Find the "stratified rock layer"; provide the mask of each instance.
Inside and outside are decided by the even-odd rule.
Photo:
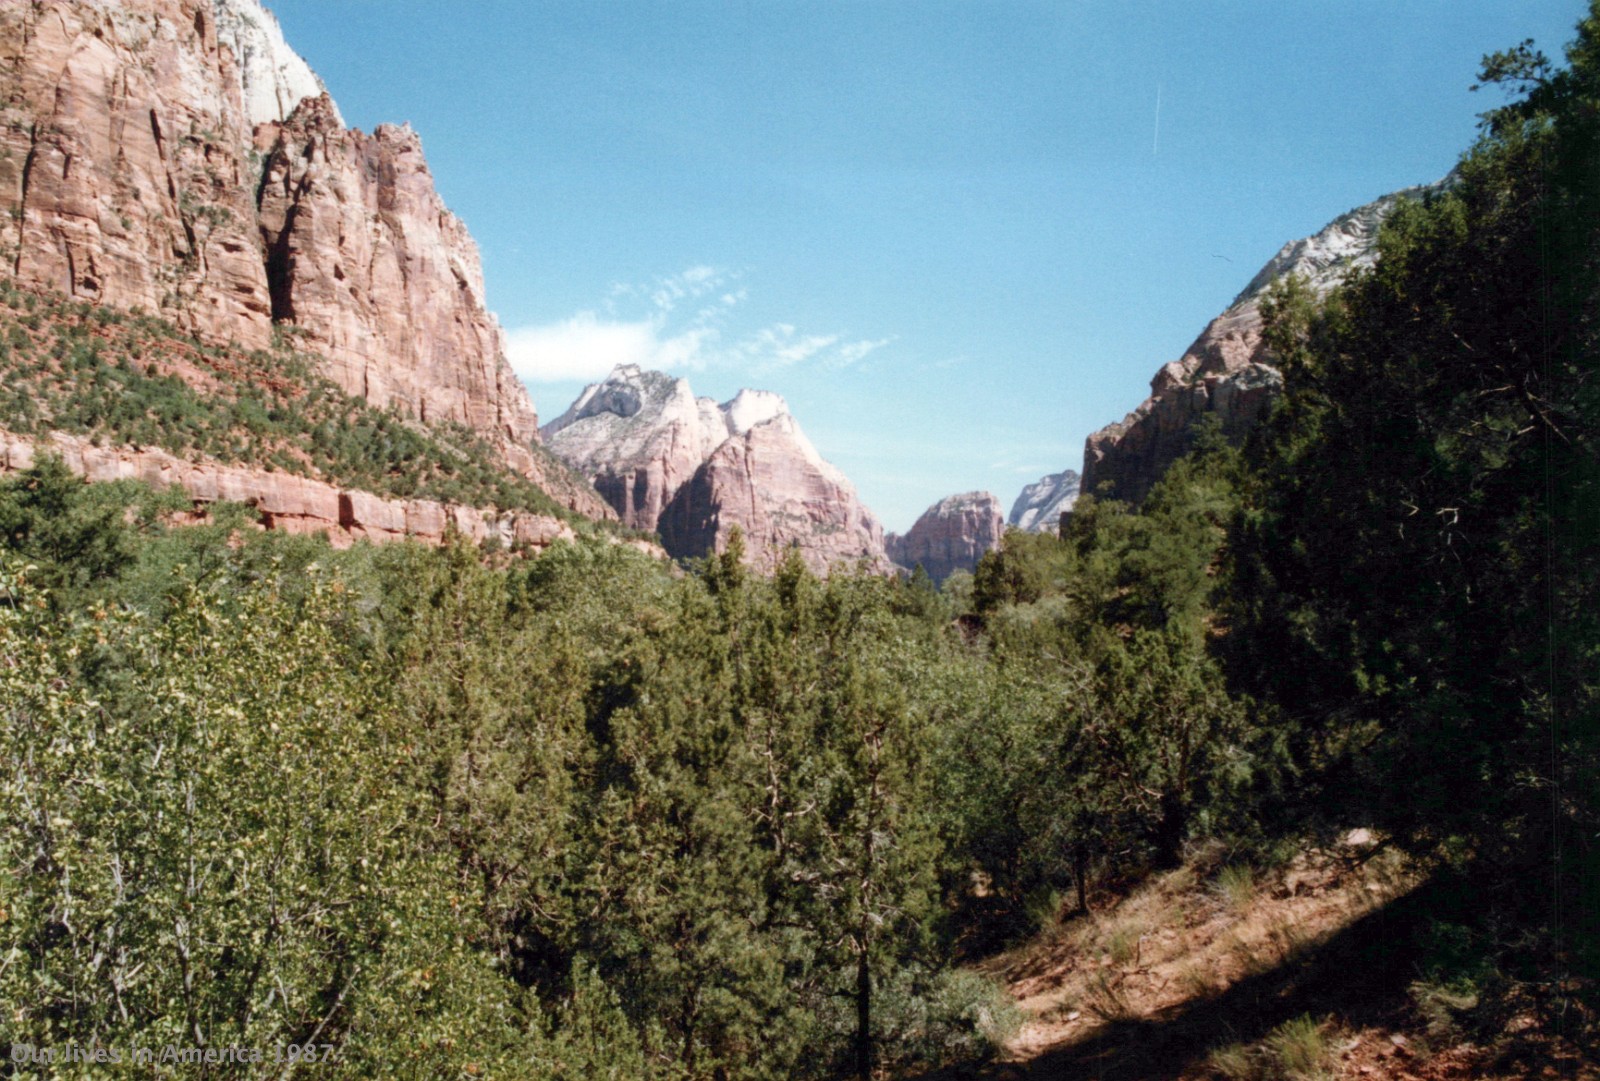
[[[1070,511],[1075,503],[1080,490],[1080,476],[1076,471],[1066,470],[1056,474],[1047,475],[1039,481],[1024,487],[1013,504],[1007,521],[1010,526],[1026,532],[1043,533],[1054,533],[1058,531],[1062,514]]]
[[[968,492],[944,498],[924,512],[904,536],[890,534],[886,541],[889,556],[895,564],[908,569],[920,565],[935,582],[941,582],[957,570],[973,571],[984,553],[1000,545],[1006,526],[999,500],[990,492]]]
[[[1105,481],[1113,498],[1139,503],[1172,462],[1192,449],[1196,422],[1203,416],[1214,415],[1225,437],[1237,443],[1258,422],[1281,387],[1283,380],[1262,340],[1261,296],[1272,282],[1291,274],[1302,276],[1319,295],[1329,291],[1352,271],[1375,261],[1378,226],[1403,198],[1425,195],[1427,186],[1390,194],[1337,218],[1314,236],[1286,244],[1261,270],[1227,310],[1211,322],[1180,359],[1163,366],[1151,381],[1152,395],[1122,421],[1109,425],[1087,437],[1081,490],[1098,496]]]
[[[629,527],[659,532],[664,548],[677,559],[724,551],[735,526],[743,532],[748,560],[758,567],[774,567],[790,549],[798,550],[809,566],[820,573],[837,563],[863,561],[876,570],[887,570],[881,527],[845,477],[819,456],[778,394],[744,389],[726,404],[694,396],[686,380],[628,365],[616,368],[604,382],[590,385],[564,414],[542,430],[549,448],[594,485]]]
[[[253,0],[30,0],[0,6],[0,265],[21,282],[54,288],[77,300],[148,310],[210,339],[264,347],[276,328],[294,331],[327,360],[327,373],[346,390],[421,420],[464,424],[499,440],[511,465],[537,478],[538,465],[527,448],[538,436],[533,404],[505,361],[501,330],[485,307],[480,258],[469,234],[438,197],[414,132],[383,125],[371,136],[347,129],[310,68],[285,45],[275,20]]]
[[[569,524],[552,517],[522,512],[487,510],[432,501],[388,499],[365,491],[341,488],[319,480],[210,461],[177,457],[161,449],[97,446],[87,440],[56,432],[41,441],[0,432],[0,474],[30,468],[42,454],[57,454],[72,471],[92,481],[137,480],[159,488],[176,487],[184,491],[200,511],[219,501],[242,503],[256,509],[263,529],[309,534],[325,532],[335,547],[346,547],[360,538],[376,542],[406,539],[439,545],[451,530],[478,543],[489,539],[540,551],[559,541],[573,541],[576,536]],[[634,542],[641,550],[650,551],[652,546]]]

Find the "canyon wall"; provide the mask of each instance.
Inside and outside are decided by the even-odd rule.
[[[984,553],[1000,545],[1006,526],[999,501],[992,493],[975,491],[949,496],[936,503],[923,513],[904,536],[890,534],[886,542],[889,557],[900,567],[911,569],[919,564],[937,584],[958,570],[973,571]]]
[[[252,0],[15,0],[0,8],[0,265],[20,281],[59,290],[73,299],[149,311],[205,338],[259,348],[285,332],[325,360],[327,374],[348,391],[423,421],[463,423],[497,440],[511,465],[537,478],[538,463],[526,448],[538,438],[534,406],[504,358],[503,334],[485,304],[480,255],[465,227],[446,209],[435,188],[415,132],[385,125],[370,135],[347,129],[319,80],[287,45],[272,15]]]
[[[1192,449],[1196,422],[1211,415],[1229,441],[1238,442],[1263,417],[1283,382],[1263,339],[1262,295],[1274,281],[1291,274],[1301,276],[1317,294],[1324,295],[1353,271],[1375,261],[1377,234],[1382,221],[1402,199],[1421,197],[1431,188],[1418,187],[1391,194],[1340,216],[1315,235],[1287,244],[1261,269],[1225,312],[1212,321],[1179,359],[1163,366],[1151,381],[1151,395],[1125,418],[1090,435],[1085,446],[1081,490],[1099,496],[1104,484],[1112,497],[1138,504],[1171,463]]]
[[[749,562],[770,569],[793,548],[820,574],[836,563],[863,561],[875,570],[888,570],[881,527],[843,475],[817,453],[778,394],[744,389],[726,404],[695,397],[686,380],[624,364],[602,382],[590,385],[564,414],[542,429],[548,448],[595,486],[629,527],[658,532],[667,552],[680,559],[724,551],[734,527],[742,530]]]

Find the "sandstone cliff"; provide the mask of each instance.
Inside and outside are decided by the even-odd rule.
[[[1058,531],[1062,514],[1071,510],[1080,491],[1080,476],[1076,471],[1066,470],[1056,474],[1047,475],[1039,481],[1024,487],[1013,504],[1007,521],[1010,526],[1027,532],[1054,533]]]
[[[1262,341],[1261,296],[1272,282],[1291,274],[1301,275],[1319,295],[1327,292],[1354,269],[1371,264],[1376,257],[1376,239],[1380,223],[1404,197],[1419,197],[1430,189],[1422,186],[1391,194],[1342,215],[1313,236],[1286,244],[1260,271],[1226,311],[1212,321],[1179,360],[1164,365],[1151,381],[1151,396],[1120,422],[1109,425],[1087,437],[1081,490],[1098,495],[1101,484],[1109,481],[1112,497],[1138,503],[1170,464],[1191,449],[1195,422],[1202,416],[1215,415],[1225,436],[1237,442],[1261,419],[1283,381]]]
[[[0,432],[0,474],[28,468],[43,454],[59,455],[71,470],[91,481],[135,480],[160,488],[175,486],[187,493],[202,519],[210,505],[223,500],[248,505],[259,513],[261,528],[296,533],[326,533],[335,547],[347,547],[358,538],[378,542],[407,539],[438,545],[451,529],[478,543],[490,539],[540,552],[558,541],[572,541],[577,537],[571,526],[557,518],[523,512],[486,510],[425,500],[391,499],[309,478],[192,458],[181,458],[159,448],[109,447],[57,432],[40,440]],[[655,549],[644,542],[629,542],[647,552]]]
[[[968,492],[944,498],[924,512],[904,536],[892,534],[885,540],[889,556],[897,565],[909,569],[920,564],[935,582],[941,582],[956,570],[972,571],[984,553],[1000,545],[1006,526],[999,500],[990,492]]]
[[[694,396],[687,381],[660,372],[642,371],[636,366],[621,366],[605,381],[590,385],[562,415],[545,426],[542,433],[548,448],[594,485],[628,527],[655,532],[668,503],[731,433],[727,417],[713,400]]]
[[[148,310],[212,340],[265,346],[276,329],[295,332],[326,359],[327,374],[348,391],[427,422],[459,422],[497,439],[513,467],[535,476],[539,465],[526,449],[538,436],[534,407],[504,358],[501,331],[485,306],[479,254],[464,226],[444,207],[410,129],[381,126],[372,136],[347,129],[313,72],[285,43],[275,21],[255,0],[31,0],[0,5],[0,260],[18,281],[58,289],[73,299]]]
[[[664,548],[678,559],[724,550],[734,527],[743,531],[749,560],[770,569],[790,547],[798,549],[810,567],[822,573],[835,563],[863,560],[876,569],[887,569],[881,527],[843,475],[819,456],[778,394],[744,389],[726,404],[694,396],[686,380],[628,365],[617,367],[605,381],[588,386],[568,410],[542,430],[548,447],[594,485],[629,527],[660,533]]]

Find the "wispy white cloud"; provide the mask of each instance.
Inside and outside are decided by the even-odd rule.
[[[715,328],[696,327],[665,337],[659,324],[650,320],[629,322],[603,319],[589,310],[557,323],[513,329],[507,333],[507,357],[519,377],[528,382],[590,381],[602,380],[616,365],[633,364],[644,368],[664,370],[694,370],[704,367],[709,345],[718,337]]]
[[[768,371],[791,366],[808,360],[837,343],[839,335],[802,335],[793,324],[777,323],[761,329],[739,341],[733,348],[733,353],[744,362],[745,366],[757,371]]]
[[[810,334],[787,322],[774,323],[730,341],[725,333],[729,320],[750,295],[737,274],[701,264],[643,285],[621,283],[613,285],[601,310],[585,310],[557,322],[511,329],[507,334],[508,359],[520,377],[529,382],[590,381],[602,379],[619,363],[663,370],[699,371],[711,368],[733,369],[756,376],[800,364],[815,363],[836,370],[850,367],[894,339],[846,340],[842,334]],[[630,318],[619,313],[630,305],[637,314]]]
[[[682,301],[696,299],[716,290],[729,281],[732,276],[711,266],[699,265],[687,269],[679,274],[663,278],[656,283],[650,297],[651,303],[657,311],[664,314],[672,312]]]
[[[826,362],[831,369],[842,369],[851,367],[872,353],[892,342],[893,338],[857,341],[841,345]]]
[[[528,381],[592,380],[603,377],[617,364],[648,364],[656,354],[659,344],[653,323],[603,320],[592,311],[584,311],[557,323],[511,329],[507,334],[507,357],[519,376]]]

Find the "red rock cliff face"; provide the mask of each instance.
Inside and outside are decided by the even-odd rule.
[[[793,419],[786,412],[727,438],[674,497],[660,519],[661,538],[668,552],[681,556],[725,551],[734,527],[742,530],[748,562],[767,571],[775,568],[791,549],[797,550],[808,566],[820,575],[836,564],[864,563],[871,571],[888,571],[881,526],[840,473],[813,456]]]
[[[344,129],[326,95],[303,101],[286,123],[257,129],[257,145],[267,152],[259,212],[274,319],[301,329],[306,346],[328,359],[328,374],[348,392],[428,421],[451,420],[525,444],[537,439],[537,416],[505,360],[501,330],[486,308],[479,251],[463,224],[445,208],[435,189],[417,136],[407,127],[381,126],[371,135]]]
[[[1213,321],[1180,360],[1164,365],[1153,379],[1151,396],[1121,422],[1113,423],[1089,436],[1085,445],[1082,492],[1099,495],[1099,485],[1109,480],[1112,498],[1139,503],[1170,465],[1192,449],[1195,426],[1202,416],[1213,415],[1227,439],[1238,442],[1264,414],[1283,381],[1262,341],[1262,319],[1254,298]]]
[[[899,566],[909,569],[920,564],[935,582],[941,582],[957,570],[973,571],[984,553],[1000,545],[1006,525],[999,500],[990,492],[969,492],[944,498],[924,512],[904,537],[892,534],[886,540],[889,557]]]
[[[211,0],[134,0],[118,5],[8,0],[0,13],[0,244],[9,271],[20,279],[56,288],[75,298],[157,312],[196,332],[253,346],[266,344],[270,334],[270,302],[255,215],[248,133],[233,54],[218,44]]]
[[[144,308],[206,337],[264,346],[277,324],[299,329],[307,345],[327,358],[327,373],[347,390],[426,421],[457,421],[502,440],[513,466],[538,472],[525,447],[538,439],[534,407],[504,358],[501,332],[485,305],[479,254],[464,226],[446,210],[433,185],[417,136],[405,128],[381,127],[372,135],[346,130],[326,96],[301,94],[320,87],[255,0],[3,0],[0,20],[0,265],[17,278],[97,303]]]

